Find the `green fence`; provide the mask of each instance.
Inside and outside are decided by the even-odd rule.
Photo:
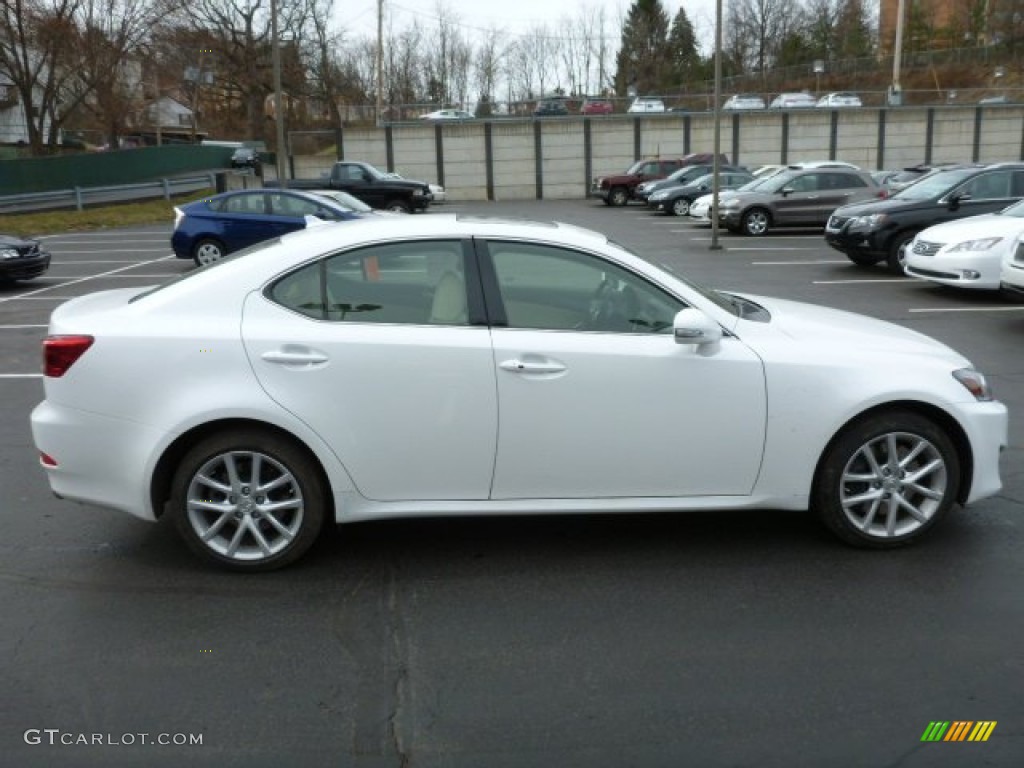
[[[0,160],[0,196],[68,189],[76,187],[97,187],[136,183],[185,174],[229,168],[233,149],[229,147],[207,147],[192,145],[170,145],[67,156]]]

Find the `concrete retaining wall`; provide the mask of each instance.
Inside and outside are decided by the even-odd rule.
[[[585,197],[592,176],[622,172],[638,158],[675,155],[713,150],[714,122],[711,113],[670,114],[661,115],[506,119],[462,123],[396,124],[383,128],[345,129],[339,154],[346,159],[366,161],[404,176],[444,184],[451,200],[567,199]],[[983,108],[972,106],[885,109],[819,110],[727,114],[721,120],[721,148],[735,162],[752,167],[762,164],[834,159],[854,163],[866,169],[893,169],[930,161],[1015,161],[1024,159],[1024,105],[1001,105]],[[316,177],[330,168],[333,156],[293,156],[292,161],[295,177]]]

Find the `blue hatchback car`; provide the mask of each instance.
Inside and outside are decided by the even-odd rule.
[[[360,218],[360,215],[329,199],[301,191],[254,189],[228,192],[175,208],[175,224],[171,242],[172,249],[178,258],[193,259],[199,266],[219,260],[225,255],[262,241],[274,238],[305,227],[307,215],[326,221],[341,221]]]

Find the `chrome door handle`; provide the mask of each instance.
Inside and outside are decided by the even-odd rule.
[[[309,365],[327,362],[329,358],[322,353],[311,351],[306,352],[279,350],[265,352],[261,356],[262,360],[272,363],[278,363],[288,365]]]
[[[544,362],[534,361],[524,361],[514,358],[499,363],[500,368],[507,371],[517,373],[530,373],[534,374],[555,373],[565,372],[566,366],[560,363],[549,361]]]

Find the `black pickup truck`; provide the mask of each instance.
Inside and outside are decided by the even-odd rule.
[[[397,179],[382,172],[368,163],[351,161],[337,161],[324,179],[289,179],[286,184],[289,188],[305,190],[325,189],[342,190],[354,196],[374,208],[409,213],[426,209],[433,198],[427,183],[413,180]],[[271,187],[279,186],[277,181],[267,181],[264,186]]]

